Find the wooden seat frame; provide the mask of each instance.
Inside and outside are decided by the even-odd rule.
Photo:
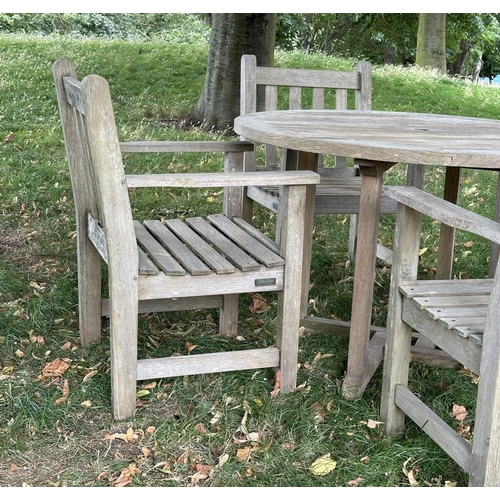
[[[500,307],[500,274],[497,269],[493,279],[458,280],[417,280],[422,214],[427,215],[450,228],[464,230],[488,239],[495,244],[500,243],[500,224],[413,187],[385,187],[386,193],[398,202],[387,328],[381,404],[381,419],[385,422],[387,433],[393,437],[403,433],[406,414],[468,473],[470,486],[500,486]],[[414,336],[424,337],[479,376],[474,429],[472,445],[467,441],[417,397],[408,387],[411,342]]]
[[[296,384],[306,188],[319,182],[319,176],[312,172],[279,172],[243,173],[243,154],[254,149],[251,144],[239,141],[187,142],[147,142],[119,143],[108,82],[98,75],[90,75],[79,81],[73,64],[67,58],[54,62],[53,70],[76,211],[80,333],[82,345],[100,340],[102,315],[110,317],[112,410],[115,419],[130,418],[135,412],[137,380],[270,367],[277,370],[277,386],[281,392],[294,391]],[[234,336],[237,331],[238,294],[259,291],[275,291],[278,295],[275,348],[271,348],[138,360],[138,313],[143,312],[220,307],[220,334]],[[128,188],[154,187],[189,188],[224,187],[224,213],[213,218],[171,221],[169,228],[158,221],[147,221],[143,224],[133,220]],[[224,153],[224,173],[125,175],[121,153],[160,152],[183,152]],[[280,230],[279,245],[241,219],[244,187],[250,185],[281,185],[287,211]],[[109,299],[101,299],[101,268],[103,260],[108,266]],[[198,252],[204,244],[200,236],[209,241],[204,257]],[[171,235],[177,231],[177,240]]]

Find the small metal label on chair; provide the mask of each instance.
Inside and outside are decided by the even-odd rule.
[[[255,286],[269,286],[276,285],[276,278],[261,278],[255,280]]]

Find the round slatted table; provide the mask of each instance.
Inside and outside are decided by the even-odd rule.
[[[362,182],[355,269],[347,372],[342,391],[346,397],[353,398],[361,395],[382,358],[383,340],[376,336],[370,337],[374,330],[371,321],[377,238],[383,177],[384,172],[397,163],[447,167],[444,192],[445,199],[457,202],[461,167],[500,171],[500,121],[467,117],[416,113],[364,111],[311,110],[285,110],[252,113],[236,117],[234,131],[247,140],[274,145],[298,152],[298,168],[313,169],[319,154],[352,157],[360,168]],[[439,262],[445,262],[443,269],[449,269],[452,261],[452,243],[446,250],[440,251]],[[441,240],[453,241],[454,231],[442,226]],[[312,236],[312,218],[308,232]]]

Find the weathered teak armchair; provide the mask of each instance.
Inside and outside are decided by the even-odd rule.
[[[496,244],[500,243],[500,224],[490,220],[412,187],[386,187],[386,192],[398,202],[383,377],[381,415],[389,435],[397,435],[404,430],[405,413],[468,473],[471,486],[500,486],[500,375],[499,371],[500,351],[500,274],[497,270],[494,278],[463,280],[417,280],[417,272],[422,213],[453,228],[467,231],[486,238]],[[479,376],[478,392],[472,445],[436,414],[409,389],[408,384],[411,340],[416,334],[423,336]]]
[[[77,228],[80,334],[83,345],[99,340],[101,332],[101,315],[110,317],[112,406],[114,417],[120,419],[132,416],[135,410],[137,380],[270,367],[275,367],[281,393],[295,390],[296,381],[304,222],[303,218],[306,186],[319,182],[319,176],[311,172],[241,173],[244,152],[252,149],[252,145],[242,142],[165,142],[119,143],[108,84],[102,77],[93,74],[78,82],[73,64],[64,58],[54,63],[53,70],[76,208]],[[220,333],[233,336],[237,330],[237,294],[275,290],[278,294],[278,315],[276,323],[276,347],[272,348],[138,360],[138,312],[161,311],[220,307]],[[137,222],[133,220],[128,189],[153,186],[191,188],[221,186],[225,188],[224,214],[179,220]],[[213,152],[225,155],[225,173],[193,174],[125,175],[121,152],[173,152]],[[279,246],[240,218],[244,185],[282,185],[286,209]],[[101,300],[101,271],[102,259],[108,266],[109,300]]]
[[[346,110],[352,99],[355,110],[370,110],[372,103],[372,72],[371,63],[364,61],[359,61],[355,71],[343,71],[296,69],[257,66],[256,59],[254,55],[243,55],[241,62],[241,115],[258,111],[273,111],[278,109],[278,88],[289,88],[288,101],[288,109],[301,109],[309,91],[312,109],[325,109],[325,93],[331,92],[335,94],[335,107],[339,110]],[[357,234],[357,216],[360,206],[361,178],[357,166],[348,166],[347,158],[335,157],[335,167],[325,167],[321,155],[315,168],[321,176],[321,181],[315,190],[314,214],[351,214],[348,250],[349,258],[354,261],[355,245]],[[255,150],[245,154],[245,171],[286,169],[292,170],[297,168],[297,155],[284,151],[280,162],[277,146],[265,145],[265,165],[257,165]],[[276,212],[279,210],[279,190],[268,187],[259,187],[248,187],[248,198]],[[396,203],[391,199],[383,195],[381,203],[381,214],[395,214]],[[390,263],[392,251],[378,244],[376,256]],[[258,109],[258,94],[261,90],[263,94],[263,109]],[[409,183],[421,187],[422,180],[417,181],[412,179]],[[246,211],[251,213],[252,207],[249,203]],[[416,169],[412,167],[409,171],[413,176]],[[354,98],[348,97],[352,93]]]

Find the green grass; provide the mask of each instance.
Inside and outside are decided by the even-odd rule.
[[[110,410],[109,352],[107,324],[102,344],[84,348],[79,345],[74,218],[71,189],[50,66],[57,57],[72,58],[80,75],[97,72],[109,80],[122,139],[219,140],[219,135],[164,125],[167,121],[182,119],[196,102],[204,82],[208,47],[204,45],[4,36],[0,38],[0,354],[0,486],[107,486],[115,483],[127,467],[134,486],[230,486],[345,486],[361,477],[360,486],[409,486],[403,467],[417,471],[419,485],[443,486],[447,480],[465,486],[468,477],[429,439],[410,423],[405,441],[395,442],[385,438],[381,424],[369,428],[368,421],[379,421],[380,368],[361,399],[346,402],[338,393],[347,361],[347,338],[304,331],[300,340],[298,391],[272,399],[273,370],[157,380],[155,385],[139,384],[141,403],[133,420],[113,422]],[[458,114],[497,118],[500,113],[500,89],[439,77],[414,68],[374,67],[373,109]],[[197,345],[195,352],[229,348],[244,348],[272,344],[276,304],[274,295],[265,295],[270,307],[261,313],[251,313],[249,296],[242,299],[241,326],[243,341],[226,340],[216,336],[217,311],[146,315],[140,319],[139,349],[144,357],[186,352],[188,343]],[[346,260],[348,221],[339,216],[321,216],[316,219],[313,259],[310,314],[350,320],[353,265]],[[452,403],[465,405],[473,423],[475,382],[465,374],[413,364],[412,383],[422,395],[431,398],[447,419]],[[130,192],[136,216],[185,215],[221,204],[221,190],[203,190],[187,198],[175,190],[147,190]],[[148,155],[141,159],[132,155],[125,158],[129,171],[221,170],[220,160],[204,156]],[[497,180],[493,173],[464,170],[461,205],[492,217]],[[481,239],[458,235],[455,256],[468,277],[481,277],[487,274],[488,246]],[[352,69],[356,61],[292,53],[276,53],[277,66]],[[386,317],[390,268],[377,266],[373,322],[383,326]],[[427,252],[422,255],[421,273],[433,274],[438,228],[429,221],[425,227]],[[308,467],[326,453],[337,462],[336,470],[325,476],[313,476]],[[60,359],[68,363],[68,369],[58,378],[39,377],[47,363]],[[428,168],[426,190],[441,193],[443,169]],[[394,217],[384,216],[379,233],[383,242],[392,244]],[[274,218],[261,209],[257,215],[262,226],[272,234]],[[387,182],[400,183],[404,177],[404,166],[396,166],[387,176]],[[242,426],[256,439],[242,442]]]

